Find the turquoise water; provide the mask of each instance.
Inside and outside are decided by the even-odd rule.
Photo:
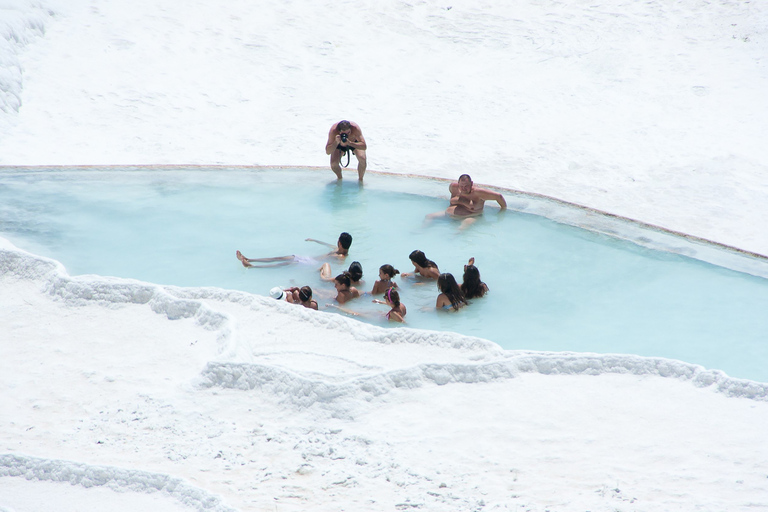
[[[272,286],[311,285],[322,310],[335,294],[331,284],[319,281],[317,266],[299,265],[269,269],[245,269],[234,256],[237,248],[251,258],[287,255],[318,256],[327,249],[304,239],[310,237],[334,243],[342,230],[355,237],[347,261],[360,260],[366,272],[361,290],[371,290],[381,264],[389,263],[402,271],[413,271],[407,254],[419,248],[445,272],[453,272],[459,281],[467,259],[473,255],[491,294],[457,313],[435,312],[436,284],[398,278],[409,327],[453,331],[493,340],[506,349],[518,349],[636,354],[677,359],[725,371],[732,376],[768,382],[768,280],[559,223],[534,215],[490,208],[476,224],[461,232],[456,222],[446,219],[424,225],[424,215],[446,208],[447,182],[370,174],[362,187],[354,179],[338,183],[327,172],[308,170],[254,170],[232,169],[198,170],[88,170],[20,171],[0,171],[0,234],[25,250],[61,261],[71,275],[88,274],[125,277],[162,284],[228,288],[266,295]],[[362,315],[361,320],[388,326],[381,315],[388,309],[371,303],[368,295],[346,305]],[[342,265],[332,261],[334,275],[343,269]]]

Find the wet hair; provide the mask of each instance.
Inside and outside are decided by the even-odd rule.
[[[338,241],[339,241],[342,247],[343,248],[348,250],[351,245],[352,241],[352,237],[349,233],[345,232],[342,232],[339,237]]]
[[[351,284],[351,277],[349,271],[345,271],[335,277],[335,281],[339,283],[339,284],[346,285],[348,288]]]
[[[410,260],[418,265],[423,268],[429,268],[431,267],[438,268],[436,263],[434,261],[427,259],[425,253],[419,250],[414,250],[409,256]]]
[[[389,264],[385,264],[380,267],[380,271],[384,272],[387,275],[391,278],[395,278],[395,275],[400,274],[400,271],[396,269],[391,265]]]
[[[339,131],[344,130],[351,129],[351,123],[346,120],[342,120],[337,124],[337,128]]]
[[[457,181],[461,181],[461,179],[465,178],[469,179],[470,182],[472,182],[470,175],[466,174],[462,174],[458,179]]]
[[[445,294],[451,302],[454,309],[457,310],[463,305],[468,304],[461,289],[452,274],[448,273],[441,273],[437,281],[438,286],[443,294]]]
[[[466,265],[463,276],[463,282],[460,288],[467,299],[483,297],[488,288],[486,284],[481,281],[479,269],[474,265]]]
[[[363,270],[362,266],[359,261],[355,261],[350,264],[348,269],[348,273],[349,273],[352,281],[358,281],[362,278],[363,274]]]
[[[393,288],[389,288],[385,293],[385,296],[394,306],[396,308],[400,306],[400,299],[398,291]]]
[[[299,298],[301,302],[307,302],[311,300],[312,298],[312,291],[311,287],[307,286],[304,286],[300,288],[299,293]]]

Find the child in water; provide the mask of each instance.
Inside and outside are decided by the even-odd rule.
[[[351,286],[352,280],[349,271],[345,271],[334,278],[334,285],[337,291],[337,295],[335,299],[339,304],[343,304],[351,300],[360,296],[360,292],[355,288]]]
[[[404,324],[404,318],[406,314],[406,309],[405,305],[400,303],[400,299],[398,291],[393,288],[388,288],[384,294],[385,302],[374,298],[373,302],[381,304],[386,304],[392,309],[385,315],[389,321],[396,321]]]
[[[489,290],[487,284],[481,281],[479,269],[474,264],[475,259],[472,256],[464,267],[463,282],[460,288],[466,299],[479,298],[483,297]]]
[[[379,280],[376,281],[371,292],[371,295],[376,295],[382,293],[391,288],[397,288],[397,284],[392,279],[401,272],[389,264],[385,264],[380,267],[379,272]]]
[[[460,288],[453,275],[449,273],[444,273],[439,275],[437,282],[437,286],[441,292],[436,301],[436,309],[457,310],[467,304],[466,298]]]

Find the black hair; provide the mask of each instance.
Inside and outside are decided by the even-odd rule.
[[[337,124],[337,128],[340,132],[342,130],[346,130],[351,128],[351,123],[346,120],[342,120]]]
[[[470,182],[472,182],[470,175],[466,174],[462,174],[458,179],[457,181],[459,181],[463,178],[465,178],[469,179]]]
[[[438,268],[436,263],[434,261],[427,259],[425,253],[419,250],[414,250],[409,256],[410,260],[418,265],[423,268],[429,268],[431,267]]]
[[[385,296],[394,306],[396,309],[400,304],[400,299],[398,291],[392,287],[385,292]]]
[[[300,288],[299,293],[299,298],[301,302],[307,302],[311,300],[312,296],[312,291],[311,287],[307,286],[304,286]]]
[[[335,281],[339,283],[339,284],[346,285],[348,288],[351,284],[351,277],[349,271],[345,271],[335,277]]]
[[[352,237],[349,233],[345,232],[342,232],[339,237],[339,241],[342,247],[343,248],[348,250],[351,245],[352,241]]]
[[[380,267],[380,271],[384,272],[387,275],[391,278],[395,278],[395,275],[400,274],[400,271],[396,269],[391,265],[389,264],[385,264]]]
[[[446,295],[451,302],[454,309],[457,310],[463,305],[468,304],[461,289],[452,274],[448,273],[442,273],[439,277],[437,283],[442,293]]]
[[[460,287],[466,298],[469,299],[477,297],[482,297],[488,289],[487,285],[481,281],[479,269],[474,265],[466,265],[463,276],[463,282]]]
[[[356,282],[362,278],[363,274],[363,270],[362,266],[359,261],[354,261],[349,265],[348,271],[352,280]]]

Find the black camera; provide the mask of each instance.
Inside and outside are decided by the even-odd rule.
[[[342,142],[347,142],[348,138],[348,134],[344,133],[341,133],[340,136]]]

